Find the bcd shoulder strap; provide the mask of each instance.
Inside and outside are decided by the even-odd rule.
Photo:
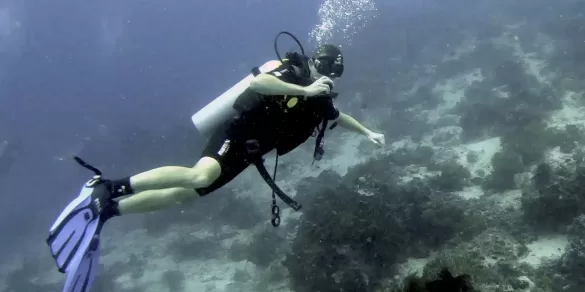
[[[271,222],[274,227],[280,226],[280,210],[276,202],[275,195],[279,197],[284,202],[294,210],[299,211],[303,206],[297,202],[281,190],[275,182],[278,163],[278,155],[277,153],[275,162],[274,173],[272,177],[271,177],[264,164],[264,159],[261,157],[257,157],[253,158],[253,163],[256,167],[260,175],[272,190],[272,203],[271,210],[273,215]],[[328,119],[323,119],[318,135],[317,134],[314,154],[314,158],[313,162],[321,160],[324,153],[324,144],[323,140],[328,124]],[[248,147],[248,151],[251,157],[255,157],[252,149],[258,147],[258,141],[254,140],[247,141]],[[254,77],[261,73],[258,67],[254,67],[251,71]],[[328,128],[332,129],[337,126],[337,121]],[[330,98],[335,98],[338,94],[332,92]]]
[[[249,156],[252,157],[252,162],[256,167],[260,175],[272,190],[272,204],[271,208],[272,216],[271,222],[274,227],[280,226],[280,209],[276,203],[275,195],[279,197],[284,202],[294,210],[297,211],[301,209],[302,205],[297,202],[280,189],[275,182],[276,174],[278,163],[278,156],[277,154],[274,169],[274,174],[272,178],[264,165],[264,159],[261,157],[257,157],[256,151],[260,148],[257,140],[251,140],[246,142]],[[251,71],[254,77],[261,73],[258,67],[254,67]]]

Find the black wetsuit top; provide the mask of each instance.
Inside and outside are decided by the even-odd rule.
[[[286,154],[307,140],[324,119],[329,120],[334,120],[338,118],[339,112],[333,103],[332,98],[327,96],[317,97],[287,96],[264,96],[251,92],[245,93],[258,96],[255,106],[242,113],[242,121],[234,123],[233,129],[241,133],[254,134],[249,135],[277,149],[279,155]],[[267,74],[274,76],[285,82],[305,86],[310,85],[311,80],[299,77],[295,72],[293,66],[285,64]]]

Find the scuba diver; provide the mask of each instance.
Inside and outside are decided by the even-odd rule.
[[[279,209],[276,203],[275,194],[294,210],[299,210],[301,206],[279,189],[263,164],[263,156],[274,149],[279,157],[291,151],[312,136],[316,136],[314,159],[319,160],[323,153],[323,138],[325,130],[337,125],[367,137],[370,141],[380,146],[385,144],[384,135],[369,130],[349,115],[342,113],[334,106],[333,101],[337,94],[332,91],[335,79],[340,77],[344,71],[343,56],[339,48],[333,45],[325,45],[318,47],[312,57],[305,56],[304,51],[295,37],[287,32],[280,32],[292,37],[301,48],[301,53],[288,52],[283,60],[278,52],[276,39],[274,45],[279,61],[269,61],[261,67],[255,67],[251,74],[194,115],[192,120],[201,134],[208,137],[208,142],[199,159],[193,167],[165,166],[124,178],[110,180],[102,177],[102,172],[75,156],[78,163],[97,174],[83,186],[78,196],[62,212],[51,228],[47,242],[60,271],[66,274],[65,291],[88,291],[94,279],[98,263],[100,240],[99,235],[104,223],[113,217],[164,209],[198,196],[205,196],[228,183],[249,166],[253,164],[272,189],[272,224],[276,227],[280,223]]]

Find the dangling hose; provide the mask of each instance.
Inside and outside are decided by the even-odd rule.
[[[274,46],[275,52],[280,62],[284,61],[279,53],[278,46],[278,39],[280,35],[285,34],[289,35],[298,45],[301,50],[301,54],[305,56],[305,52],[303,47],[297,38],[292,34],[286,31],[282,31],[276,35],[274,42]]]

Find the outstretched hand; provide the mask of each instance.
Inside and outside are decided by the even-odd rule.
[[[384,134],[372,132],[370,131],[367,135],[368,139],[375,144],[381,147],[381,146],[385,145],[385,138]]]

